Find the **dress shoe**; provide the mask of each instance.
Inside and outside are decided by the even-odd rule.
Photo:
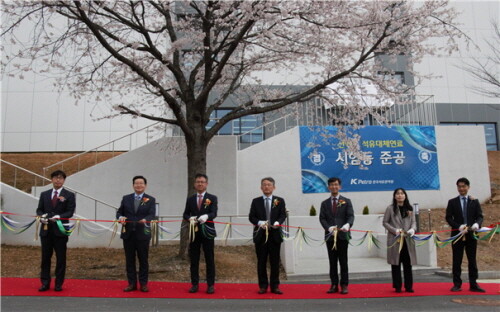
[[[49,286],[47,285],[43,285],[37,290],[41,292],[49,290]]]
[[[348,294],[348,286],[346,285],[341,285],[341,289],[340,294]]]
[[[337,293],[338,291],[338,285],[332,285],[331,288],[326,292],[329,293]]]
[[[189,289],[189,293],[194,293],[198,292],[198,285],[194,285]]]
[[[470,289],[469,290],[473,292],[478,292],[485,293],[486,291],[478,286],[476,285],[477,286],[470,287]]]
[[[267,291],[267,289],[265,288],[260,288],[258,292],[258,294],[265,294]]]
[[[140,290],[142,292],[149,292],[149,288],[145,285],[141,285]]]
[[[401,288],[395,288],[395,292],[397,293],[401,293],[402,292]]]
[[[55,286],[54,290],[57,291],[62,291],[62,286]]]
[[[412,289],[406,289],[406,292],[410,293],[414,293],[414,290]]]
[[[281,295],[282,294],[284,293],[278,288],[274,288],[276,289],[271,290],[272,293]]]
[[[215,290],[213,285],[209,286],[208,287],[206,293],[209,294],[214,294]]]
[[[128,285],[127,287],[123,289],[124,292],[128,292],[137,290],[137,287],[133,285]]]
[[[456,292],[463,290],[458,286],[453,286],[450,290],[450,291],[455,292]]]

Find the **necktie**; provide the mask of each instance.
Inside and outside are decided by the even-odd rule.
[[[202,193],[201,195],[200,193],[198,196],[198,203],[197,207],[198,205],[198,210],[200,210],[202,205],[203,197]]]
[[[57,203],[58,197],[58,192],[56,191],[55,190],[54,195],[52,198],[52,206],[55,207]]]
[[[463,203],[463,211],[464,223],[467,224],[467,199],[466,197],[462,197]]]
[[[337,210],[337,199],[338,198],[334,197],[332,199],[332,212],[334,217],[335,217]]]
[[[134,210],[136,214],[138,209],[138,208],[140,204],[141,196],[137,195],[136,194],[134,201]]]
[[[265,201],[266,215],[267,220],[270,221],[270,198],[266,197]]]

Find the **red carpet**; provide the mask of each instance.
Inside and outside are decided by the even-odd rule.
[[[160,282],[149,282],[150,291],[146,293],[136,291],[125,293],[122,289],[127,286],[125,281],[94,280],[88,280],[66,279],[62,292],[56,292],[52,289],[45,292],[37,292],[40,285],[39,279],[15,278],[1,278],[1,296],[54,296],[77,297],[88,297],[139,298],[169,298],[234,299],[312,299],[341,298],[368,298],[418,296],[467,295],[479,294],[468,291],[468,284],[464,284],[462,292],[450,292],[452,283],[416,283],[414,287],[415,293],[395,293],[390,284],[350,284],[348,295],[332,294],[326,294],[326,290],[330,288],[328,284],[282,284],[280,288],[285,294],[277,295],[269,293],[262,295],[257,294],[258,288],[257,284],[219,283],[215,285],[216,292],[212,295],[205,294],[207,284],[200,284],[200,292],[193,294],[188,293],[190,283]],[[486,295],[500,295],[500,283],[484,283],[480,286],[486,290]]]

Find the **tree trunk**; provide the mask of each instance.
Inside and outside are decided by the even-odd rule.
[[[208,142],[205,138],[204,133],[204,129],[200,129],[199,133],[193,137],[189,136],[185,136],[187,151],[188,172],[187,187],[187,197],[195,193],[194,185],[195,175],[199,173],[206,174],[206,159]],[[184,219],[181,224],[179,251],[178,256],[184,259],[188,259],[189,231],[189,223]]]

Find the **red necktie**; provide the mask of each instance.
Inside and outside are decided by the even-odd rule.
[[[335,216],[337,211],[337,199],[338,198],[334,197],[332,199],[332,210],[333,216]]]
[[[56,191],[55,190],[54,195],[52,199],[52,206],[55,207],[57,203],[58,196],[58,192]]]
[[[203,195],[201,194],[199,194],[198,197],[198,210],[202,209],[201,208],[203,199]]]

